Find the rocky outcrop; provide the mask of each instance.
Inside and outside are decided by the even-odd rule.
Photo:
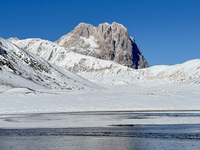
[[[123,65],[136,69],[145,68],[149,67],[149,66],[146,60],[142,54],[139,48],[132,37],[130,37],[127,29],[122,25],[115,22],[111,23],[113,24],[105,23],[101,24],[97,27],[93,27],[95,26],[89,24],[81,23],[72,31],[66,35],[65,35],[55,42],[57,43],[61,46],[65,47],[75,52],[87,55],[106,60],[111,60]]]

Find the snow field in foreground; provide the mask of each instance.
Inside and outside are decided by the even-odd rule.
[[[29,90],[25,88],[19,88],[9,89],[0,93],[0,114],[10,114],[33,113],[39,113],[62,112],[71,112],[94,111],[140,111],[163,110],[200,110],[200,85],[189,85],[178,83],[174,83],[156,82],[150,81],[152,82],[143,82],[130,85],[122,86],[109,86],[105,89],[101,90],[88,91],[90,90],[76,91],[58,91],[54,90],[50,91],[35,91]]]

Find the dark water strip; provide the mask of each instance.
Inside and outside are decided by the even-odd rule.
[[[127,137],[148,138],[170,139],[192,140],[200,140],[200,124],[187,125],[183,124],[182,125],[178,124],[180,125],[115,125],[108,127],[95,127],[73,128],[42,128],[20,129],[0,129],[0,136],[53,136],[96,136],[103,137],[101,136],[110,137]]]

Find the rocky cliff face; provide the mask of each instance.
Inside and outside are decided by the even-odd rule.
[[[111,24],[105,23],[101,24],[97,27],[93,27],[95,26],[89,24],[81,23],[72,31],[66,35],[65,35],[55,42],[61,46],[65,47],[75,52],[83,54],[106,60],[111,60],[123,65],[136,69],[145,68],[149,67],[149,66],[146,60],[142,54],[139,48],[136,44],[133,38],[129,36],[128,30],[122,25],[114,22]]]

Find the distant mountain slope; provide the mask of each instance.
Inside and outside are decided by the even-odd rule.
[[[97,28],[92,25],[84,23],[80,23],[74,30],[67,34],[63,36],[58,40],[57,39],[56,43],[73,51],[78,53],[95,57],[100,59],[107,60],[111,60],[118,63],[123,65],[129,67],[136,69],[145,68],[149,67],[149,66],[146,60],[142,54],[139,48],[132,37],[130,37],[127,29],[122,25],[115,22],[111,23],[113,24],[106,23],[100,24]]]
[[[69,69],[69,70],[78,74],[92,81],[97,83],[112,84],[129,84],[134,83],[137,81],[143,81],[150,80],[154,81],[159,80],[167,80],[176,82],[177,81],[194,83],[199,84],[200,82],[200,59],[193,60],[186,62],[182,64],[178,64],[173,66],[155,66],[148,68],[135,70],[125,66],[119,64],[112,61],[98,59],[93,57],[80,54],[74,52],[63,47],[61,47],[57,44],[46,40],[36,39],[28,39],[24,40],[12,39],[8,40],[12,42],[20,47],[38,55],[48,61],[62,67]]]
[[[102,60],[97,58],[76,53],[70,50],[60,46],[56,43],[45,40],[39,39],[31,39],[19,40],[11,38],[7,41],[9,41],[15,44],[21,48],[31,52],[56,65],[66,68],[71,71],[75,73],[83,73],[92,74],[92,73],[101,75],[101,76],[105,74],[105,77],[106,75],[121,71],[125,71],[130,69],[132,69],[125,66],[119,64],[112,61]]]
[[[129,84],[134,83],[137,81],[141,82],[145,81],[150,80],[154,82],[161,81],[180,82],[198,84],[200,84],[200,59],[196,59],[194,60],[188,61],[182,64],[179,64],[171,66],[162,66],[164,65],[149,67],[149,68],[134,70],[121,71],[118,73],[110,75],[106,77],[95,77],[94,81],[101,83],[114,84]]]
[[[24,50],[13,44],[7,41],[2,38],[0,38],[0,84],[1,88],[23,87],[33,89],[58,89],[73,90],[92,88],[97,88],[100,87],[96,85],[81,77],[61,68],[51,64],[36,55]]]

